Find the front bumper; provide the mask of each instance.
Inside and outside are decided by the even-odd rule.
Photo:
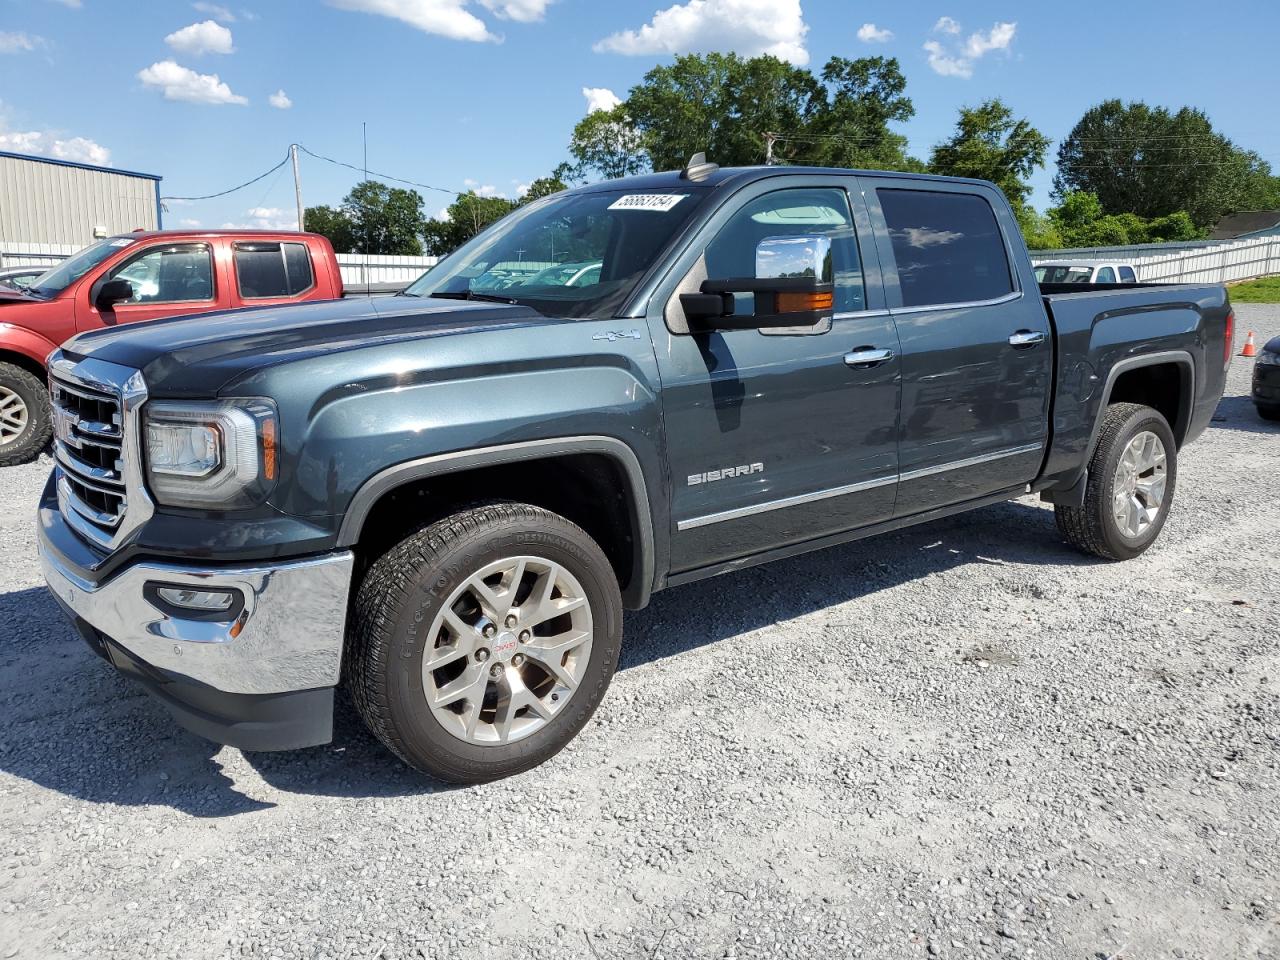
[[[41,526],[39,543],[40,563],[49,588],[91,647],[162,700],[184,726],[210,739],[246,749],[287,749],[327,742],[331,736],[333,687],[338,683],[354,557],[348,550],[300,560],[230,567],[138,562],[97,583],[82,577],[54,546],[60,532]],[[189,619],[148,599],[148,585],[234,590],[243,597],[243,606],[230,621],[222,622],[199,617]]]
[[[1256,404],[1272,407],[1280,407],[1280,364],[1256,362],[1252,379],[1252,394]]]

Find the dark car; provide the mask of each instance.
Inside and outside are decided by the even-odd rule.
[[[1280,421],[1280,335],[1266,343],[1256,359],[1252,382],[1252,393],[1255,405],[1260,416],[1270,421]]]

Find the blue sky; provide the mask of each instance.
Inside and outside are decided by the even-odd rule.
[[[597,102],[622,95],[654,64],[668,62],[675,52],[729,49],[748,55],[766,50],[817,69],[832,56],[893,55],[900,59],[918,115],[902,128],[918,156],[951,131],[958,107],[998,95],[1054,139],[1065,135],[1087,106],[1109,97],[1201,107],[1222,131],[1280,168],[1280,125],[1275,122],[1280,83],[1273,73],[1280,6],[1275,0],[1221,0],[1211,5],[1174,0],[1049,3],[1024,0],[866,0],[303,0],[229,0],[224,4],[181,0],[0,0],[0,149],[45,153],[163,175],[165,195],[208,195],[249,179],[274,166],[294,140],[320,154],[360,164],[362,122],[367,122],[370,169],[453,190],[474,188],[510,196],[564,159],[571,127],[587,110],[586,88]],[[291,223],[293,185],[287,169],[220,200],[169,205],[166,226]],[[359,175],[304,156],[301,179],[306,204],[338,202]],[[1052,166],[1036,177],[1035,204],[1048,204]],[[423,191],[429,214],[448,203],[448,195]]]

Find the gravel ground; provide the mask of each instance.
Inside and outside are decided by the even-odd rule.
[[[0,818],[0,957],[559,957],[598,960],[638,957],[1280,957],[1280,580],[1275,519],[1280,515],[1280,428],[1257,419],[1247,398],[1250,361],[1236,360],[1218,418],[1181,461],[1176,507],[1158,545],[1138,561],[1108,565],[1071,553],[1057,538],[1049,509],[1030,499],[666,593],[628,620],[625,659],[604,705],[576,743],[548,765],[509,781],[465,790],[442,787],[399,766],[341,706],[334,745],[291,754],[243,754],[178,731],[162,709],[92,656],[65,624],[38,579],[31,512],[50,463],[0,471]],[[1280,334],[1280,307],[1239,306],[1239,333]]]

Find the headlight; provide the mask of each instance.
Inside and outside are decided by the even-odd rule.
[[[1280,353],[1265,351],[1265,350],[1258,355],[1256,362],[1257,365],[1280,365]]]
[[[277,419],[274,405],[268,400],[254,399],[203,403],[151,402],[145,408],[145,444],[149,486],[158,503],[180,507],[243,507],[263,500],[277,477]]]

